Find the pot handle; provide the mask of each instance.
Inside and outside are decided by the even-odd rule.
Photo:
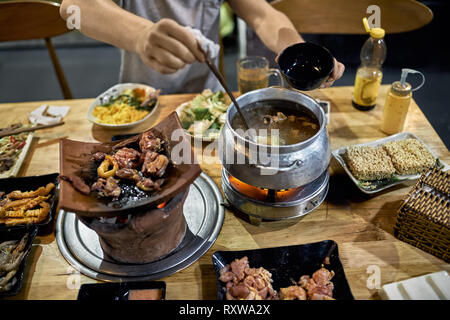
[[[256,168],[266,170],[271,170],[285,172],[289,171],[302,166],[303,165],[303,161],[299,159],[294,161],[288,166],[286,167],[269,167],[261,165],[255,165]]]

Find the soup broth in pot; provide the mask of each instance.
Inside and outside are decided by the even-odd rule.
[[[319,121],[313,113],[307,108],[299,104],[293,102],[280,100],[266,100],[252,103],[245,106],[242,110],[244,116],[250,128],[257,131],[255,139],[257,143],[271,145],[290,145],[299,143],[307,140],[312,137],[319,131],[320,127]],[[245,127],[240,117],[237,113],[232,120],[232,128],[236,130],[240,129],[245,131]]]

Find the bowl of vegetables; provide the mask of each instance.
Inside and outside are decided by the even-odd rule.
[[[182,104],[176,109],[176,111],[180,119],[182,126],[190,137],[204,141],[213,141],[219,138],[221,130],[226,121],[226,113],[231,102],[228,96],[224,92],[220,91],[214,92],[209,89],[205,89],[202,93],[197,95],[193,99]]]
[[[154,88],[143,84],[129,83],[122,83],[114,86],[98,96],[89,108],[87,117],[89,121],[105,128],[114,129],[121,129],[133,127],[147,120],[154,112],[157,109],[160,90]]]

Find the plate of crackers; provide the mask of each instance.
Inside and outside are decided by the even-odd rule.
[[[33,225],[39,226],[39,232],[48,225],[52,221],[57,205],[58,173],[46,175],[4,179],[0,179],[0,230]]]
[[[441,161],[436,155],[422,140],[412,133],[407,132],[403,132],[381,139],[366,143],[342,147],[333,151],[332,154],[360,190],[367,194],[373,194],[402,183],[402,182],[419,179],[422,172],[426,171],[429,167],[435,167],[439,169],[448,170],[449,166]]]

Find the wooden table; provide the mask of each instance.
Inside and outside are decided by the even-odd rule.
[[[216,299],[215,275],[210,256],[217,250],[239,250],[300,244],[332,239],[338,243],[341,259],[355,299],[378,299],[377,289],[368,289],[367,282],[373,271],[379,266],[381,285],[441,270],[450,270],[450,265],[435,257],[396,239],[393,235],[393,227],[400,202],[414,183],[403,184],[373,196],[366,196],[357,189],[333,158],[331,165],[332,176],[327,200],[316,210],[302,218],[273,222],[263,222],[260,226],[255,226],[227,211],[221,233],[212,248],[196,262],[184,270],[163,279],[167,284],[167,299]],[[65,120],[65,126],[35,132],[33,143],[20,174],[24,176],[59,172],[58,140],[66,137],[83,141],[109,141],[112,135],[122,133],[133,133],[147,129],[160,121],[184,101],[190,99],[193,95],[184,94],[161,96],[159,108],[147,123],[139,127],[119,132],[106,130],[87,121],[86,114],[92,99],[0,104],[0,127],[6,126],[19,120],[26,121],[28,113],[43,104],[68,105],[71,109]],[[76,299],[79,284],[97,281],[77,273],[61,255],[53,233],[47,236],[36,238],[25,273],[23,289],[16,299]],[[352,87],[336,87],[308,93],[313,97],[331,101],[331,122],[328,128],[332,150],[345,145],[365,142],[385,137],[379,127],[387,86],[382,86],[376,109],[369,112],[360,112],[351,106]],[[450,153],[414,101],[409,114],[405,130],[415,134],[425,141],[444,162],[450,163]],[[202,165],[202,169],[220,186],[220,165]]]

